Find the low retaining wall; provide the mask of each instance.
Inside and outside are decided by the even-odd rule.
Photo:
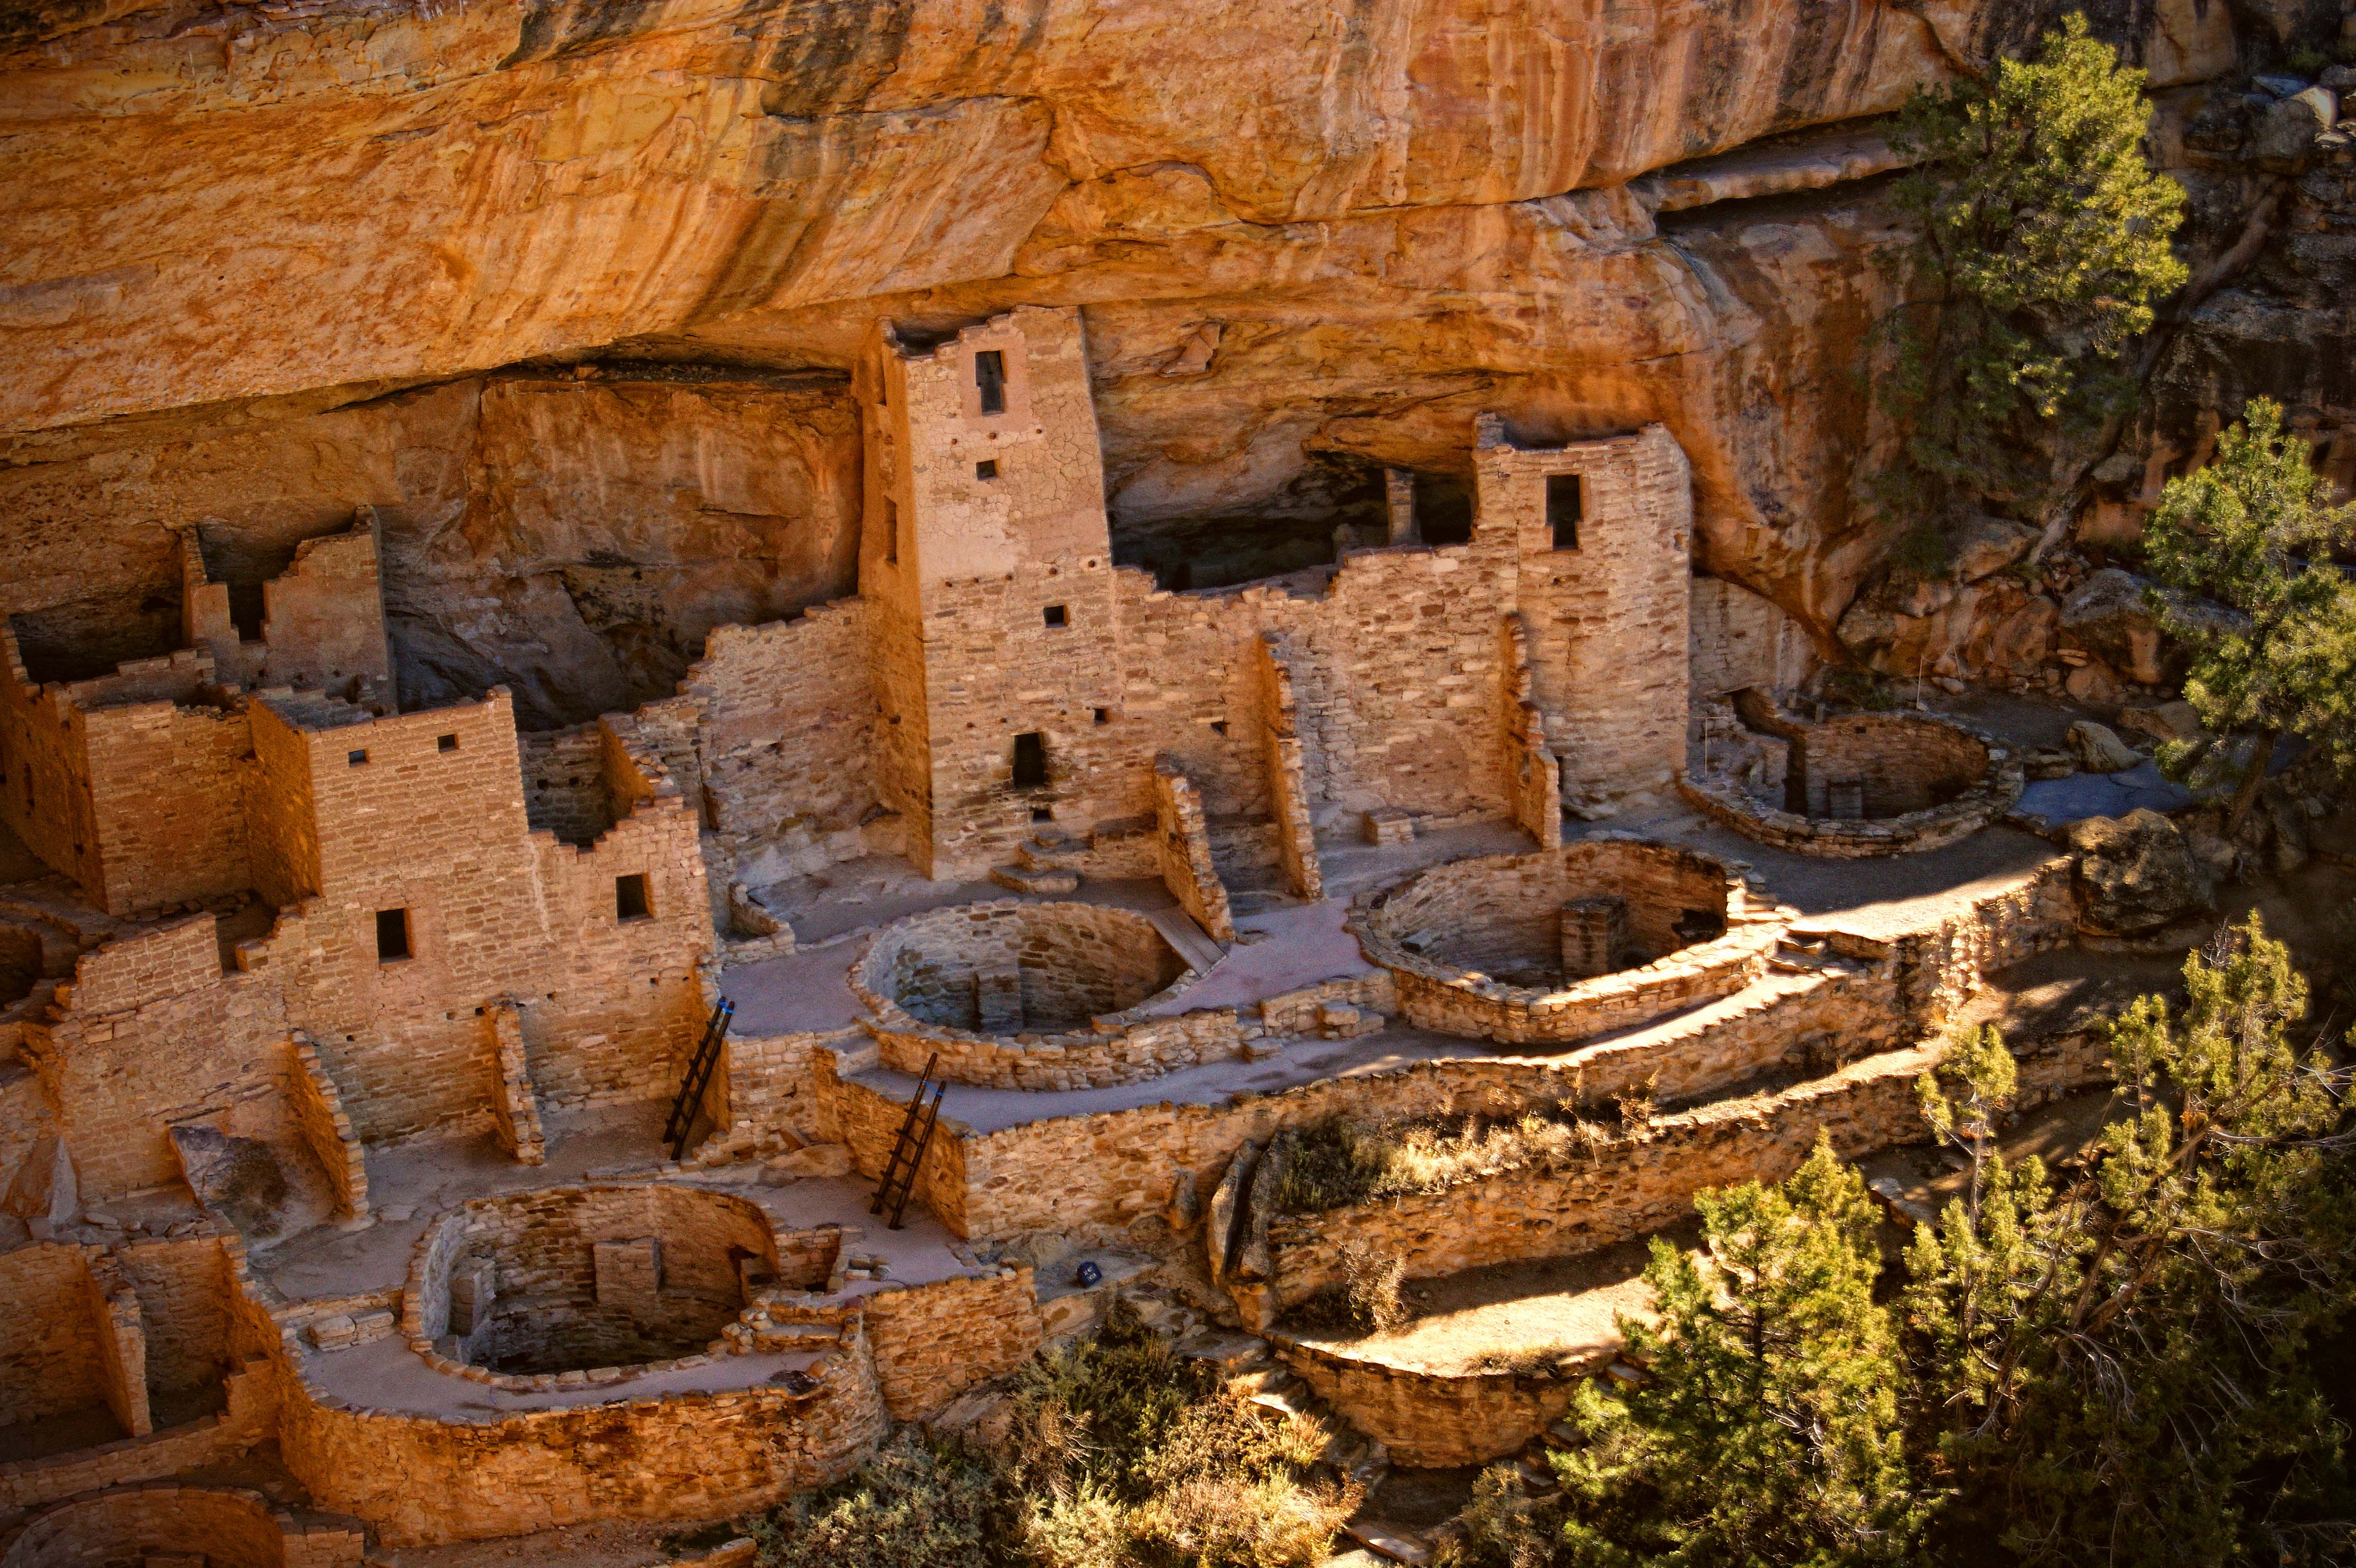
[[[1448,863],[1358,902],[1350,923],[1368,958],[1393,972],[1404,1015],[1420,1026],[1462,1036],[1522,1044],[1567,1044],[1635,1026],[1738,992],[1760,975],[1794,912],[1768,899],[1726,863],[1688,850],[1607,832],[1531,854],[1484,856]],[[1534,986],[1494,979],[1491,971],[1544,967],[1550,953],[1559,974],[1565,904],[1599,895],[1622,900],[1630,940],[1653,960],[1588,977]],[[1677,921],[1697,916],[1722,922],[1723,935],[1688,943],[1676,933]]]
[[[1383,1444],[1393,1462],[1419,1467],[1454,1467],[1484,1463],[1514,1453],[1568,1411],[1579,1382],[1610,1361],[1614,1351],[1601,1350],[1542,1374],[1467,1372],[1445,1373],[1396,1366],[1325,1345],[1309,1344],[1280,1331],[1269,1335],[1280,1359],[1355,1429]]]
[[[1807,801],[1809,815],[1780,808],[1756,798],[1730,777],[1678,775],[1678,791],[1690,805],[1749,838],[1793,853],[1828,858],[1858,858],[1932,850],[1960,840],[1998,821],[2018,802],[2026,778],[2019,755],[2002,742],[1950,721],[1922,714],[1855,714],[1812,725],[1792,725],[1794,754],[1791,787]],[[1836,776],[1859,788],[1864,817],[1840,820],[1825,813],[1829,781]]]
[[[1926,1138],[1914,1085],[1941,1051],[1934,1044],[1876,1056],[1791,1089],[1660,1117],[1566,1166],[1513,1169],[1438,1191],[1274,1219],[1269,1229],[1274,1310],[1280,1311],[1346,1279],[1340,1254],[1344,1244],[1403,1262],[1408,1277],[1433,1277],[1500,1262],[1582,1255],[1686,1219],[1695,1191],[1751,1180],[1780,1181],[1804,1163],[1820,1131],[1844,1160]],[[2100,1049],[2082,1040],[2021,1062],[2025,1103],[2104,1079],[2108,1069]]]

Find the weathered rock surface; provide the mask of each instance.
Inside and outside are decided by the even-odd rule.
[[[2094,818],[2073,824],[2068,832],[2068,845],[2078,856],[2075,879],[2083,929],[2102,934],[2128,935],[2148,931],[2212,907],[2209,886],[2179,830],[2167,816],[2140,808],[2119,819]]]
[[[0,391],[10,461],[163,466],[286,420],[413,421],[385,392],[544,357],[627,356],[776,369],[841,368],[877,314],[939,328],[1024,302],[1086,305],[1116,524],[1130,539],[1197,518],[1328,520],[1363,503],[1376,465],[1462,470],[1474,412],[1506,408],[1536,440],[1665,421],[1692,456],[1704,566],[1775,597],[1825,640],[1887,542],[1856,499],[1871,433],[1855,360],[1886,299],[1891,224],[1869,179],[1890,158],[1860,120],[2041,25],[2026,0],[1654,6],[1641,14],[1386,0],[1344,22],[1312,0],[1217,15],[1035,0],[1013,13],[969,4],[847,7],[824,0],[467,1],[345,0],[273,8],[125,0],[0,33],[0,179],[16,199],[0,275],[0,339],[19,371]],[[367,486],[331,474],[340,440],[270,455],[244,507],[292,518],[366,499],[401,513],[388,551],[402,652],[435,695],[506,678],[532,725],[628,704],[665,683],[712,621],[785,613],[844,568],[826,412],[809,407],[776,472],[793,496],[680,477],[702,458],[650,443],[670,416],[652,407],[570,411],[517,392],[498,428],[487,422],[459,538],[448,536],[449,442],[393,443]],[[2113,16],[2158,83],[2203,80],[2233,63],[2226,8],[2165,0]],[[145,605],[160,545],[150,529],[106,594]],[[604,485],[567,489],[553,452],[599,452]],[[37,522],[52,540],[96,523],[55,512]],[[552,460],[533,483],[513,480],[525,450]],[[561,693],[541,671],[579,666],[583,689]],[[208,513],[194,493],[152,509]]]

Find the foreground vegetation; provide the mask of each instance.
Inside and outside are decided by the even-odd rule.
[[[2254,918],[2185,965],[2190,1001],[2181,1018],[2147,996],[2115,1021],[2110,1057],[2129,1106],[2074,1176],[2002,1158],[1988,1133],[2015,1099],[2014,1063],[1993,1029],[1959,1040],[1921,1090],[1931,1130],[1969,1159],[1965,1188],[1891,1265],[1875,1243],[1878,1215],[1859,1176],[1823,1146],[1790,1180],[1702,1195],[1705,1247],[1697,1256],[1655,1241],[1646,1277],[1657,1298],[1658,1324],[1621,1323],[1644,1380],[1617,1392],[1583,1387],[1571,1416],[1584,1444],[1553,1458],[1560,1492],[1531,1498],[1502,1469],[1484,1476],[1457,1560],[1486,1565],[1994,1563],[2320,1563],[2356,1561],[2356,1490],[2348,1470],[2346,1389],[2318,1360],[2356,1317],[2356,1174],[2351,1174],[2349,1075],[2306,1029],[2306,985]]]
[[[1649,1116],[1650,1101],[1626,1098],[1612,1112],[1598,1114],[1567,1105],[1539,1106],[1512,1117],[1338,1117],[1309,1127],[1289,1141],[1275,1199],[1279,1212],[1312,1213],[1398,1197],[1438,1192],[1471,1181],[1515,1170],[1556,1169],[1585,1158]]]
[[[776,1509],[755,1529],[760,1568],[1290,1568],[1323,1562],[1359,1493],[1317,1464],[1324,1434],[1300,1416],[1275,1423],[1118,1305],[1098,1339],[1033,1362],[1011,1397],[1004,1424],[985,1438],[930,1440],[906,1428],[845,1484]]]

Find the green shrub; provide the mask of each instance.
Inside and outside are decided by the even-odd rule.
[[[1303,1568],[1324,1560],[1335,1532],[1358,1501],[1358,1489],[1317,1468],[1323,1434],[1300,1416],[1275,1422],[1223,1386],[1208,1366],[1176,1355],[1169,1341],[1145,1328],[1124,1303],[1117,1303],[1099,1337],[1035,1359],[1015,1381],[1005,1434],[989,1445],[929,1442],[904,1431],[847,1483],[778,1509],[755,1529],[760,1568]]]

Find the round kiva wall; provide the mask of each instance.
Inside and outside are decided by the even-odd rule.
[[[849,976],[851,988],[870,1011],[882,1060],[899,1070],[920,1073],[937,1054],[937,1072],[950,1080],[996,1087],[1066,1089],[1138,1081],[1202,1059],[1202,1027],[1159,1006],[1197,976],[1147,918],[1128,910],[1075,903],[1033,904],[1001,900],[929,911],[898,922],[873,937]],[[1231,1018],[1220,1045],[1232,1051]]]
[[[748,1286],[776,1278],[779,1257],[774,1228],[759,1206],[730,1195],[667,1184],[565,1188],[474,1200],[433,1224],[417,1245],[404,1302],[404,1325],[412,1341],[434,1358],[516,1379],[605,1368],[629,1369],[702,1353],[745,1306]]]
[[[1480,857],[1442,865],[1362,902],[1352,921],[1367,958],[1393,972],[1403,1014],[1420,1026],[1465,1036],[1515,1043],[1568,1043],[1633,1026],[1738,991],[1762,972],[1793,913],[1760,895],[1728,864],[1695,852],[1619,834],[1599,834],[1537,854]]]
[[[1680,781],[1687,800],[1751,838],[1788,851],[1824,857],[1850,858],[1928,850],[1950,843],[1996,822],[2016,804],[2025,782],[2021,762],[2008,746],[1958,725],[1926,714],[1860,714],[1789,728],[1788,765],[1766,793],[1736,779],[1709,775]]]
[[[35,1513],[0,1556],[0,1568],[107,1568],[163,1556],[199,1558],[210,1568],[282,1568],[287,1559],[284,1527],[277,1511],[261,1495],[242,1489],[151,1485],[65,1501]],[[302,1560],[321,1566],[359,1561],[363,1541],[356,1532],[318,1538],[323,1550]]]

